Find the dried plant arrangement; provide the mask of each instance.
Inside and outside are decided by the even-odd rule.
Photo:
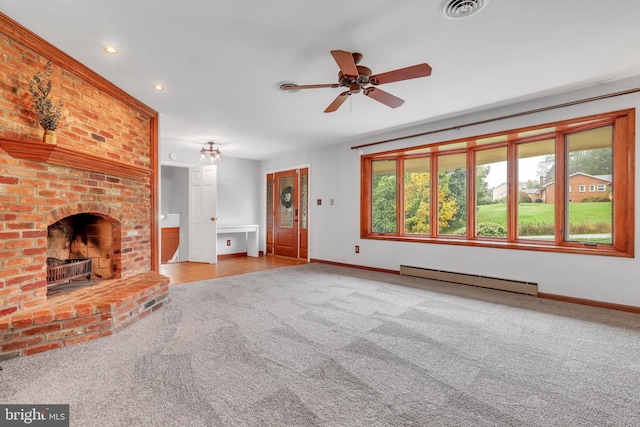
[[[44,69],[44,76],[39,70],[29,83],[29,89],[32,96],[32,100],[37,117],[40,124],[45,131],[54,131],[58,126],[61,116],[62,100],[55,104],[49,97],[52,88],[51,75],[51,61],[49,61]]]

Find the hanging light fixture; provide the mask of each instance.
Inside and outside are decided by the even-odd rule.
[[[218,164],[221,160],[221,151],[219,147],[214,148],[214,142],[208,142],[209,147],[207,148],[203,147],[200,151],[201,155],[200,156],[200,160],[204,161],[208,159],[212,164]]]

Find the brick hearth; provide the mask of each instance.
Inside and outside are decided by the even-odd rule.
[[[49,298],[46,303],[35,309],[20,312],[11,316],[0,317],[0,360],[34,354],[111,335],[148,315],[168,302],[169,278],[152,272],[139,275],[133,278],[109,280],[62,295]]]

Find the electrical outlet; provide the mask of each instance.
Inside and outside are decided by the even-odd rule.
[[[227,246],[231,246],[231,240],[227,240],[226,243]]]
[[[355,252],[356,254],[360,253],[360,250],[359,245],[356,245],[355,248]]]

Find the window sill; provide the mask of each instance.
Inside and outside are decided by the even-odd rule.
[[[439,244],[463,246],[505,249],[511,249],[535,251],[575,254],[634,258],[633,249],[629,252],[617,251],[611,246],[603,245],[599,247],[573,243],[559,246],[552,243],[538,243],[529,241],[509,242],[496,239],[478,239],[474,240],[461,238],[450,237],[430,238],[422,237],[377,235],[373,234],[361,236],[364,239],[420,243],[431,244]]]

